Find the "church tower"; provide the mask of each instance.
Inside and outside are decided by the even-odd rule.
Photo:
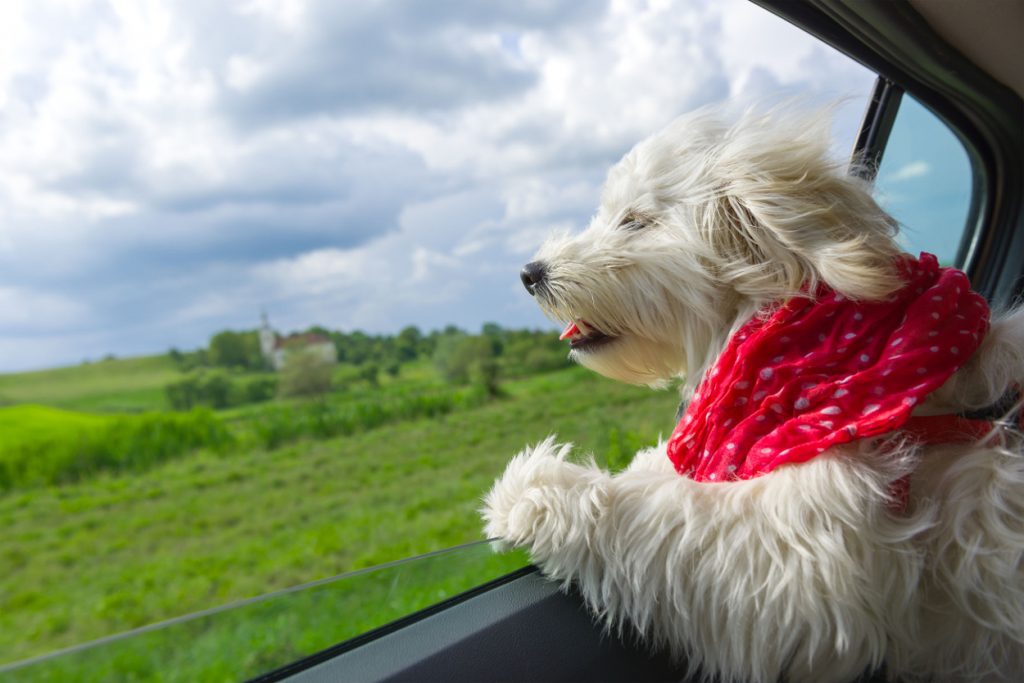
[[[273,365],[274,359],[273,355],[277,335],[270,326],[266,311],[261,311],[261,326],[259,332],[259,338],[261,353],[269,365]]]

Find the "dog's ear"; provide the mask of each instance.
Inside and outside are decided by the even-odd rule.
[[[901,252],[895,241],[896,222],[876,204],[865,181],[847,174],[843,167],[829,159],[827,126],[801,130],[788,126],[781,132],[762,118],[744,121],[729,133],[714,164],[716,185],[708,194],[698,220],[703,236],[716,260],[715,269],[740,292],[762,299],[797,293],[805,282],[813,286],[822,281],[838,292],[857,300],[877,300],[885,297],[900,287],[894,259]]]

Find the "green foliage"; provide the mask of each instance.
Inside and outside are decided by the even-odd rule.
[[[447,381],[453,384],[467,384],[473,377],[485,376],[485,372],[480,366],[493,360],[493,347],[489,339],[459,334],[444,336],[438,340],[433,359],[439,374]]]
[[[273,594],[226,611],[193,618],[44,661],[7,674],[12,683],[67,683],[77,681],[153,681],[191,683],[198,681],[236,681],[254,678],[456,595],[528,564],[525,551],[496,554],[484,543],[419,558],[412,562],[336,578],[298,590]]]
[[[379,386],[379,367],[375,364],[365,364],[360,370],[358,375],[359,379],[367,382],[371,387],[375,387]]]
[[[205,368],[211,365],[208,352],[204,347],[190,352],[186,352],[182,353],[181,358],[177,363],[178,369],[184,372]]]
[[[657,444],[657,438],[634,431],[617,427],[612,427],[607,430],[606,437],[606,444],[600,462],[605,468],[613,472],[623,471],[631,462],[634,456],[639,450],[653,446]]]
[[[202,403],[199,375],[188,375],[183,378],[166,386],[165,391],[169,406],[174,410],[184,411],[189,410]]]
[[[388,424],[420,418],[433,418],[480,405],[485,398],[479,390],[420,393],[409,391],[393,391],[385,395],[361,401],[348,401],[338,404],[320,402],[269,407],[250,416],[252,433],[260,446],[270,449],[304,438],[325,439],[369,430]]]
[[[247,403],[261,402],[273,398],[277,390],[278,382],[276,378],[267,376],[259,376],[243,379],[235,377],[222,370],[214,370],[188,374],[167,385],[165,391],[168,405],[174,410],[186,411],[198,406],[205,406],[217,409],[222,409]]]
[[[502,358],[503,370],[507,376],[519,377],[561,369],[571,365],[565,344],[560,342],[554,334],[521,330],[522,331],[506,331],[504,344],[505,348]]]
[[[26,442],[0,445],[0,491],[31,486],[83,480],[105,471],[140,471],[199,448],[223,449],[232,443],[233,438],[225,425],[208,410],[196,410],[185,414],[152,413],[111,419],[97,427],[56,432],[48,438]]]
[[[480,386],[458,389],[440,385],[426,362],[404,366],[401,383],[382,379],[378,390],[359,385],[322,403],[275,402],[233,410],[230,420],[205,413],[234,436],[218,450],[204,447],[143,465],[98,471],[79,481],[48,487],[17,488],[0,496],[0,526],[5,532],[0,554],[0,662],[8,662],[215,605],[480,538],[479,500],[515,452],[553,432],[577,443],[578,458],[591,451],[600,462],[625,462],[634,443],[652,443],[658,433],[671,431],[676,396],[612,383],[576,367],[503,383],[504,400],[489,402]],[[323,648],[322,637],[340,640],[446,596],[446,592],[412,593],[402,585],[400,591],[355,590],[320,600],[307,611],[289,617],[280,610],[226,624],[223,629],[196,627],[163,644],[152,641],[114,661],[78,660],[53,680],[132,680],[132,672],[156,672],[178,680],[229,680]],[[480,568],[448,568],[463,588],[489,578]],[[99,417],[85,422],[102,431],[119,420]],[[448,586],[428,576],[425,586]],[[39,450],[35,457],[50,458],[50,450]],[[139,429],[155,433],[154,425],[139,425]]]
[[[289,352],[286,357],[284,366],[280,374],[279,394],[286,397],[307,396],[322,396],[331,390],[332,376],[335,363],[325,358],[319,353],[312,349]]]
[[[258,333],[254,331],[240,332],[225,330],[214,334],[209,343],[209,359],[211,364],[225,368],[261,369],[266,365],[260,349]]]
[[[482,325],[481,335],[491,343],[493,356],[499,356],[503,353],[505,341],[505,334],[503,329],[497,323],[489,322]]]
[[[397,361],[402,362],[409,361],[415,359],[420,353],[423,336],[419,329],[415,326],[407,326],[400,331],[396,339],[396,345]]]
[[[501,393],[499,381],[500,373],[500,366],[497,360],[493,357],[486,357],[481,359],[472,366],[471,374],[473,381],[483,389],[489,397],[493,398],[498,397]]]
[[[243,395],[246,403],[256,403],[270,400],[274,398],[278,390],[278,378],[271,376],[262,376],[246,380],[243,384]]]

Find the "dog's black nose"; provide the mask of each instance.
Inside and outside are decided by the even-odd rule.
[[[537,287],[543,282],[546,276],[547,270],[544,264],[538,261],[527,263],[521,270],[521,279],[525,287],[530,294],[534,295]]]

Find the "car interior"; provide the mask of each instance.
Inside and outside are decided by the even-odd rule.
[[[955,239],[941,235],[948,262],[963,270],[996,311],[1024,299],[1024,66],[1019,47],[1024,18],[1024,2],[963,3],[916,0],[885,2],[842,0],[750,0],[878,74],[852,153],[851,172],[861,174],[885,192],[887,153],[893,155],[903,116],[924,112],[964,151],[967,178],[962,201],[963,229]],[[415,613],[282,666],[275,662],[251,682],[325,683],[329,681],[661,681],[700,680],[700,675],[662,653],[649,651],[636,633],[609,631],[590,613],[573,587],[547,580],[537,567],[528,565]],[[485,540],[400,564],[458,562],[462,558],[477,559],[494,552]],[[302,592],[317,605],[319,582],[283,592],[293,597]],[[862,681],[886,680],[884,670],[863,672]],[[156,624],[153,629],[181,628],[182,639],[190,622]],[[212,618],[223,609],[186,618]]]

